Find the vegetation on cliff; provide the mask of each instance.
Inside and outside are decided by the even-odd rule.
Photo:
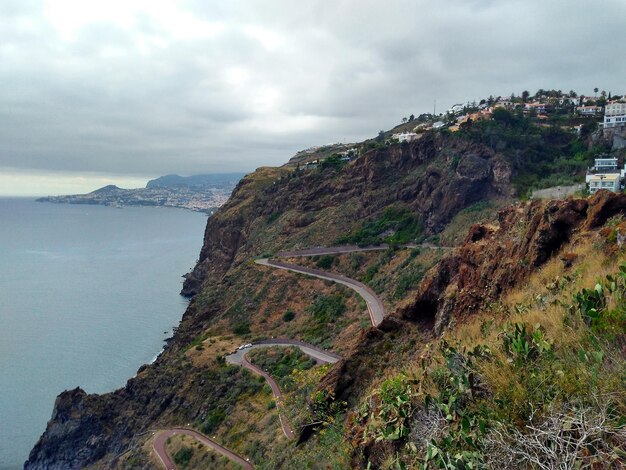
[[[626,197],[602,192],[590,199],[524,202],[511,205],[516,188],[522,192],[552,170],[569,179],[583,166],[564,164],[563,160],[584,160],[581,140],[560,130],[503,118],[491,124],[474,124],[454,134],[427,132],[416,142],[377,145],[351,162],[337,160],[309,171],[292,164],[279,168],[262,168],[242,179],[229,201],[208,222],[199,262],[186,279],[183,293],[193,298],[172,341],[154,364],[143,368],[123,389],[100,397],[78,391],[61,394],[48,429],[32,453],[29,468],[46,468],[59,461],[68,468],[91,465],[120,468],[152,464],[149,430],[187,424],[205,432],[262,468],[469,468],[518,465],[525,453],[550,452],[585,463],[597,458],[616,463],[624,458],[624,350],[624,276],[619,264],[624,255],[616,234],[626,212]],[[341,354],[345,358],[333,366],[313,367],[296,352],[256,351],[250,358],[271,371],[285,387],[285,415],[302,430],[297,444],[284,438],[269,389],[249,373],[225,364],[224,356],[243,344],[270,337],[300,339]],[[342,274],[364,282],[379,294],[390,314],[377,329],[371,327],[364,301],[350,290],[327,281],[258,266],[253,259],[291,249],[347,243],[365,245],[388,242],[388,250],[294,259],[289,261]],[[195,449],[180,456],[216,469],[221,463],[206,457],[206,450]],[[402,246],[408,242],[440,243],[444,248]],[[544,442],[525,438],[545,434]],[[176,444],[175,453],[189,445]],[[580,428],[594,422],[594,429]]]

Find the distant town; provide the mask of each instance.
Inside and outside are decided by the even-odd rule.
[[[196,175],[188,177],[183,177],[176,175],[169,175],[149,181],[145,188],[129,189],[122,189],[112,184],[86,194],[42,197],[36,201],[42,202],[102,205],[115,207],[136,206],[157,206],[181,208],[211,214],[226,202],[239,180],[243,177],[243,173]]]
[[[518,95],[490,97],[475,101],[455,104],[442,113],[425,113],[402,118],[401,123],[389,131],[379,131],[378,136],[363,143],[339,143],[311,148],[298,152],[289,162],[302,170],[312,170],[322,167],[344,163],[352,160],[371,148],[412,142],[418,140],[429,131],[435,131],[455,133],[469,130],[473,124],[486,121],[513,122],[522,118],[542,127],[554,126],[583,138],[590,136],[594,142],[602,140],[610,153],[596,152],[593,165],[588,169],[583,181],[566,187],[557,187],[533,191],[528,197],[542,197],[559,198],[585,190],[592,194],[601,188],[617,192],[623,191],[626,181],[626,163],[622,157],[626,146],[626,96],[617,95],[595,88],[593,96],[578,95],[575,91],[563,92],[559,90],[538,90],[533,97],[527,90]]]

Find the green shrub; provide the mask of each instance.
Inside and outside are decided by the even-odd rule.
[[[291,390],[293,383],[291,375],[295,370],[306,370],[315,365],[315,361],[310,358],[299,349],[294,347],[273,347],[255,349],[249,353],[250,360],[257,366],[268,372],[279,384],[283,391]]]
[[[333,322],[345,313],[346,309],[346,305],[344,297],[340,295],[317,295],[312,305],[307,308],[308,312],[312,314],[317,323],[322,324]]]
[[[248,321],[241,321],[236,323],[233,327],[233,333],[237,334],[238,335],[242,335],[249,334],[250,332],[250,322]]]
[[[505,331],[503,336],[504,350],[515,362],[517,366],[521,366],[526,362],[530,360],[534,360],[542,354],[550,351],[552,347],[551,343],[545,339],[541,329],[537,326],[532,333],[527,332],[525,324],[515,323],[512,332]]]
[[[175,453],[174,457],[174,461],[177,465],[186,466],[192,458],[193,454],[193,448],[184,446]]]
[[[393,295],[394,299],[402,299],[410,289],[416,287],[422,279],[424,274],[424,269],[419,265],[414,265],[401,274],[398,280],[395,291]]]
[[[320,257],[319,257],[316,262],[316,266],[321,269],[330,269],[333,264],[335,259],[334,256],[330,255],[324,255]]]
[[[605,336],[610,340],[626,335],[626,263],[622,263],[617,273],[613,275],[607,275],[605,279],[598,282],[593,289],[584,289],[573,295],[573,304],[569,310],[578,313],[588,326],[595,332]]]
[[[406,207],[394,206],[390,206],[385,209],[382,216],[377,219],[367,221],[359,228],[349,235],[341,238],[337,240],[336,244],[356,244],[360,246],[372,245],[376,245],[384,242],[392,245],[397,244],[405,244],[411,242],[417,241],[422,232],[422,225],[421,220]]]
[[[282,214],[282,211],[278,211],[271,213],[267,218],[267,223],[270,224],[274,223],[275,222],[279,219]]]

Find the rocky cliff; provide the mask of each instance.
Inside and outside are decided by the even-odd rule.
[[[558,254],[565,267],[569,264],[568,254],[560,251],[575,236],[578,241],[592,237],[609,219],[626,217],[626,195],[602,191],[591,198],[524,202],[511,205],[500,211],[493,223],[472,225],[463,244],[446,255],[427,274],[411,302],[391,314],[378,328],[365,332],[359,346],[350,357],[336,365],[325,378],[319,388],[328,390],[338,399],[356,402],[371,381],[384,367],[384,363],[373,364],[372,354],[390,341],[408,343],[413,339],[421,337],[429,341],[439,336],[452,324],[458,325],[487,309],[489,304],[500,301],[504,295],[517,286],[522,285],[546,263]]]
[[[267,288],[287,290],[289,279],[272,277],[264,286],[263,275],[249,267],[251,257],[292,248],[332,244],[368,221],[377,219],[390,206],[407,208],[422,224],[421,240],[441,232],[460,211],[480,201],[510,198],[513,192],[510,182],[512,171],[508,161],[491,148],[468,140],[432,133],[417,141],[371,150],[348,164],[308,172],[291,167],[262,168],[240,181],[229,201],[207,223],[202,251],[195,269],[186,276],[182,294],[194,297],[168,347],[154,364],[143,367],[124,388],[105,395],[87,395],[79,389],[62,393],[57,399],[51,420],[25,465],[26,469],[79,468],[93,464],[113,468],[126,453],[144,443],[151,429],[185,423],[204,424],[219,400],[232,400],[227,384],[246,379],[229,370],[223,374],[189,359],[189,348],[194,340],[213,327],[233,332],[243,323],[249,331],[235,334],[274,334],[263,321],[252,317],[268,304],[256,300]],[[410,325],[403,334],[415,334],[414,342],[441,332],[452,318],[461,319],[471,314],[488,299],[496,297],[555,254],[574,231],[593,226],[626,209],[625,197],[600,194],[595,199],[528,203],[503,209],[494,225],[474,225],[465,242],[431,269],[412,299],[376,329],[352,336],[356,345],[346,360],[336,366],[323,382],[339,396],[353,401],[355,384],[363,386],[380,371],[367,355],[390,334],[403,330],[402,325]],[[284,306],[293,299],[279,297]]]

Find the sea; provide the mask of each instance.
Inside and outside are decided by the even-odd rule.
[[[192,268],[200,252],[207,215],[182,209],[153,207],[116,208],[100,206],[41,203],[29,198],[0,198],[0,470],[22,468],[30,450],[43,432],[52,413],[55,399],[60,392],[79,386],[89,393],[106,393],[122,387],[141,365],[153,361],[163,348],[165,339],[171,336],[189,302],[178,294],[182,286],[182,275]]]

